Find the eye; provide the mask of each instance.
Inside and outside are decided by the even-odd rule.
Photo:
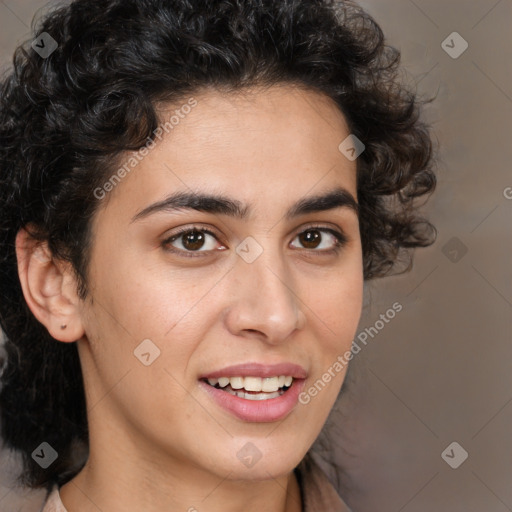
[[[215,250],[215,244],[213,240],[208,241],[208,237],[217,241],[217,236],[211,231],[205,228],[193,226],[185,228],[173,234],[173,235],[162,242],[162,246],[167,250],[171,252],[178,253],[187,257],[192,257],[197,256],[192,253],[200,253],[209,252]],[[174,245],[177,240],[178,246]],[[221,247],[225,248],[222,244]]]
[[[188,257],[194,257],[205,256],[205,253],[215,251],[216,240],[218,242],[218,236],[213,232],[203,227],[195,226],[189,226],[178,231],[163,241],[161,245],[167,251]],[[323,255],[329,255],[338,253],[347,242],[347,238],[342,232],[323,226],[311,226],[296,235],[295,239],[298,239],[304,250],[319,253]],[[220,244],[220,249],[227,249],[224,245]]]
[[[325,254],[331,254],[339,252],[343,246],[347,243],[347,239],[344,234],[336,230],[322,226],[311,226],[299,233],[295,238],[299,240],[301,245],[306,249]]]

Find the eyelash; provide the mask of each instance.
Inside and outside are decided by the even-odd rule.
[[[166,251],[186,257],[204,257],[204,255],[210,253],[210,251],[185,251],[169,246],[169,244],[184,235],[195,231],[208,234],[212,236],[218,241],[218,238],[214,232],[206,228],[198,226],[190,226],[181,229],[163,241],[161,245],[164,249]],[[324,256],[338,254],[348,241],[347,237],[342,233],[336,230],[320,225],[312,225],[295,235],[296,237],[306,232],[316,230],[324,232],[327,232],[335,237],[335,244],[334,248],[328,250],[302,249],[305,251],[318,253]]]

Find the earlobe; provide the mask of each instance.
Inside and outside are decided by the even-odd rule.
[[[18,273],[25,300],[36,319],[45,326],[51,336],[59,341],[68,342],[76,341],[84,335],[84,331],[79,311],[79,301],[74,284],[74,279],[67,264],[53,258],[46,243],[34,239],[23,227],[16,236],[16,251],[18,266]]]

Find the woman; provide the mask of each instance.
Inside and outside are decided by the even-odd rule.
[[[4,444],[23,455],[22,485],[48,490],[42,511],[237,511],[304,512],[349,510],[310,452],[345,382],[347,366],[338,361],[349,351],[360,319],[364,281],[390,274],[403,250],[433,244],[436,228],[418,215],[413,200],[435,190],[431,137],[419,114],[419,101],[398,79],[399,52],[386,44],[379,26],[353,2],[238,0],[202,2],[191,0],[78,0],[49,14],[39,25],[30,49],[17,49],[13,72],[3,82],[1,133],[1,321],[7,354],[0,397]]]

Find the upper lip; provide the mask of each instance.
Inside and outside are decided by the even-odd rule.
[[[307,376],[307,371],[302,367],[298,365],[290,363],[282,363],[270,365],[255,363],[245,363],[241,364],[230,366],[202,375],[200,379],[227,377],[242,377],[251,376],[264,378],[278,376],[290,376],[297,379],[305,379]]]

